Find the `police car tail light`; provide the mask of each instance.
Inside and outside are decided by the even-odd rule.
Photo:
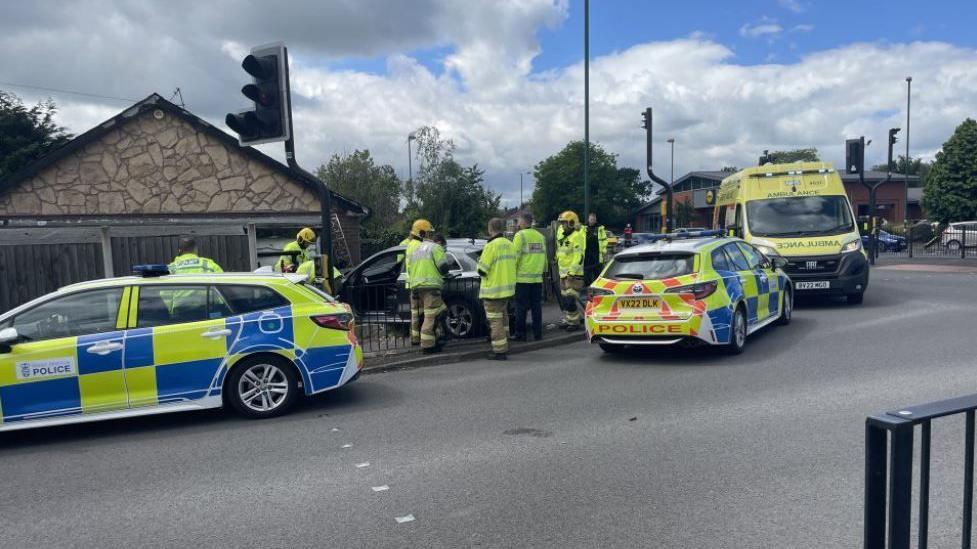
[[[316,315],[311,317],[314,323],[321,327],[340,330],[349,331],[352,323],[352,315],[345,313],[337,313],[339,314]]]
[[[665,291],[668,293],[691,294],[698,300],[704,299],[714,293],[718,286],[717,281],[710,281],[672,288]]]
[[[597,288],[588,288],[587,297],[588,295],[588,300],[592,300],[596,297],[601,296],[612,295],[613,291],[605,289]]]

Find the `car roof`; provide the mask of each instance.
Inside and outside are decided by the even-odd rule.
[[[697,253],[706,249],[710,249],[715,245],[724,244],[730,242],[740,241],[740,238],[726,237],[714,237],[685,238],[675,239],[671,240],[667,239],[658,240],[653,242],[636,245],[618,253],[615,257],[624,257],[646,253],[675,252],[680,252]]]
[[[274,273],[225,272],[227,273],[183,274],[156,276],[128,276],[94,280],[76,283],[59,288],[56,292],[63,293],[86,289],[104,288],[138,284],[169,283],[195,284],[230,283],[257,284],[268,284],[272,285],[296,283],[307,278],[302,275]]]

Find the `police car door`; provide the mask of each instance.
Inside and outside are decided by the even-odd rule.
[[[730,266],[735,269],[736,273],[743,291],[743,297],[747,307],[748,326],[752,326],[758,322],[758,286],[756,277],[741,249],[734,243],[726,244],[723,248],[726,253]]]
[[[85,413],[95,413],[125,408],[126,401],[122,367],[123,332],[119,328],[124,319],[120,306],[129,292],[123,286],[84,291],[63,296],[42,303],[17,315],[5,326],[16,329],[19,339],[0,347],[0,406],[3,423]]]
[[[227,341],[232,332],[225,325],[225,313],[210,304],[210,286],[203,284],[142,284],[134,294],[135,305],[132,309],[125,341],[125,376],[131,408],[197,400],[214,395],[212,389],[217,383],[218,374],[227,353]]]
[[[737,242],[743,252],[757,281],[758,315],[758,320],[763,320],[778,313],[778,301],[770,297],[777,292],[778,277],[773,272],[770,260],[751,245],[744,242]]]

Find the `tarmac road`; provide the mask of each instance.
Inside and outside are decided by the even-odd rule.
[[[652,351],[620,357],[603,356],[598,347],[580,343],[518,355],[504,363],[480,361],[365,376],[347,388],[315,398],[290,416],[254,423],[217,411],[0,434],[0,547],[204,546],[209,547],[860,547],[862,523],[864,418],[871,413],[977,391],[977,275],[876,269],[863,306],[802,302],[790,327],[772,327],[749,339],[745,354],[733,358],[706,351]],[[942,546],[959,540],[962,419],[934,425],[934,466],[931,545]]]

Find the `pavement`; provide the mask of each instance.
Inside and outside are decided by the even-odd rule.
[[[865,416],[877,412],[977,391],[974,339],[977,278],[972,274],[875,270],[863,305],[801,300],[790,326],[769,328],[751,338],[743,355],[732,357],[713,352],[655,349],[625,356],[606,356],[583,341],[517,355],[502,364],[479,360],[365,376],[343,389],[316,397],[290,415],[266,421],[246,421],[220,410],[0,434],[0,547],[200,546],[227,547],[482,547],[852,548],[861,545]],[[934,423],[930,546],[959,544],[963,419],[947,418]]]

